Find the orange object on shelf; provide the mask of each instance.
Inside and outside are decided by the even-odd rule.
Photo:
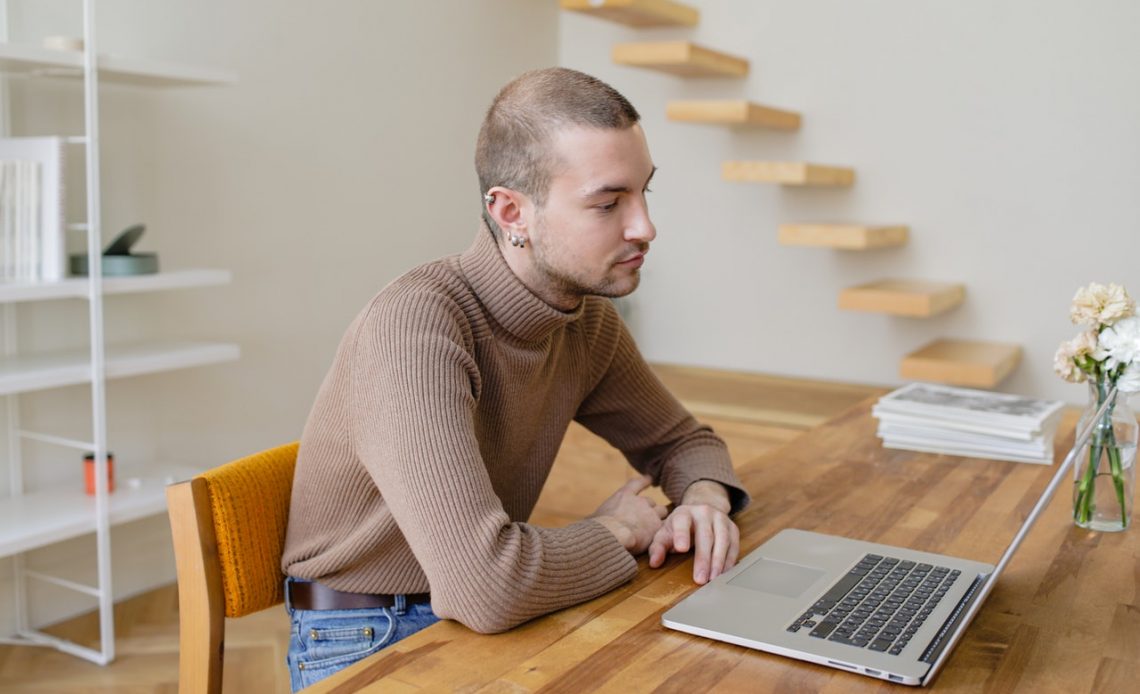
[[[94,454],[87,454],[84,459],[85,477],[85,493],[90,496],[95,496],[95,461]],[[113,468],[114,458],[112,453],[107,453],[107,489],[109,494],[114,491],[114,479]]]

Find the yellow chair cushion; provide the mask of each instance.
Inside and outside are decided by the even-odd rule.
[[[212,511],[225,599],[225,617],[240,617],[283,602],[283,574],[280,567],[285,537],[294,471],[299,444],[294,442],[243,458],[202,473],[201,477],[207,481]]]

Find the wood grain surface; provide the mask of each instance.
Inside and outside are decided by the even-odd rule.
[[[644,565],[634,581],[588,603],[541,618],[499,635],[479,635],[450,620],[441,622],[326,680],[308,691],[607,692],[839,692],[906,691],[898,685],[671,631],[659,625],[662,613],[697,587],[691,581],[691,558],[678,555],[657,571]],[[754,494],[753,506],[738,517],[746,552],[785,527],[795,527],[995,563],[1053,474],[1053,467],[884,450],[875,436],[869,398],[824,425],[738,468],[745,486]],[[1071,525],[1069,489],[1064,485],[1005,572],[984,608],[931,688],[949,692],[1131,692],[1140,684],[1140,542],[1135,529],[1119,534],[1089,533]],[[1069,412],[1056,439],[1059,455],[1071,444],[1076,412]]]

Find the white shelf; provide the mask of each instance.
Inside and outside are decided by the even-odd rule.
[[[225,71],[109,55],[101,55],[98,59],[100,80],[113,83],[147,86],[200,86],[229,84],[236,81],[236,75]],[[54,50],[36,46],[7,43],[0,43],[0,71],[17,74],[82,78],[83,55],[79,52]]]
[[[0,558],[83,535],[95,531],[95,499],[83,492],[82,466],[77,464],[75,490],[55,490],[36,492],[0,500]],[[145,471],[138,489],[129,488],[125,477],[117,479],[115,491],[108,496],[110,524],[117,525],[164,512],[166,508],[165,486],[170,483],[187,479],[201,471],[196,469],[178,465],[157,465]]]
[[[137,293],[210,286],[224,285],[232,282],[232,272],[224,270],[202,269],[184,270],[126,277],[104,277],[103,282],[103,295]],[[68,298],[86,298],[89,281],[84,277],[73,277],[64,280],[39,283],[0,283],[0,304]]]
[[[240,355],[240,348],[235,344],[194,342],[148,342],[123,345],[107,345],[105,356],[105,377],[109,379],[163,372],[236,360]],[[28,392],[64,386],[89,383],[91,379],[89,351],[85,350],[7,357],[0,364],[0,395]]]
[[[91,439],[100,449],[106,445],[106,413],[105,380],[233,361],[241,357],[238,345],[202,342],[174,341],[108,345],[103,318],[104,295],[159,291],[230,283],[231,273],[217,270],[186,270],[133,277],[104,277],[95,295],[88,278],[76,277],[50,283],[0,284],[0,304],[61,299],[89,299],[90,344],[77,350],[12,355],[0,358],[0,396],[74,385],[91,384]],[[162,513],[166,506],[164,486],[170,481],[185,478],[197,471],[177,473],[174,466],[149,465],[132,473],[140,476],[139,484],[127,484],[131,463],[121,467],[119,489],[101,499],[107,515],[96,518],[96,499],[83,493],[83,466],[77,465],[69,483],[0,500],[0,558],[81,536],[94,537],[96,554],[99,635],[97,648],[66,641],[52,641],[59,650],[105,666],[115,658],[111,546],[105,520],[116,525]],[[83,136],[65,138],[70,144],[82,144],[88,166],[84,180],[85,218],[92,221],[101,217],[100,132],[95,87],[168,88],[229,85],[237,80],[232,72],[101,53],[88,26],[94,23],[94,2],[82,2],[85,28],[82,37],[90,52],[52,50],[36,44],[0,43],[0,77],[29,80],[52,79],[82,88]],[[13,581],[14,604],[31,604],[31,598],[22,581]],[[88,244],[99,243],[90,224],[70,224],[67,229],[83,232]],[[16,439],[18,418],[9,416],[5,438]],[[0,462],[0,468],[24,465],[18,458]],[[6,327],[15,338],[18,320],[9,320]],[[0,108],[6,114],[12,107],[5,102]],[[21,629],[30,626],[21,618]]]

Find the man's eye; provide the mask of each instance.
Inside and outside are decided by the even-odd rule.
[[[617,199],[612,202],[607,204],[599,205],[598,209],[604,212],[609,212],[616,208],[618,204]]]

